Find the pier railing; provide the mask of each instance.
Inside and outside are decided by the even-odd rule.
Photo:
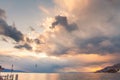
[[[2,75],[0,76],[2,79],[0,80],[18,80],[18,74],[8,74],[6,75]]]

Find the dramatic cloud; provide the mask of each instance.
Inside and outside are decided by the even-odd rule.
[[[56,21],[52,23],[52,27],[49,28],[55,28],[56,25],[60,25],[64,27],[65,27],[66,30],[70,31],[77,30],[77,25],[75,24],[68,24],[67,17],[63,16],[56,16],[55,19]]]
[[[13,26],[9,26],[5,20],[5,11],[1,9],[0,10],[0,34],[11,38],[13,39],[17,42],[21,41],[22,39],[23,41],[23,34],[19,31]]]
[[[17,46],[16,44],[14,48],[20,49],[24,48],[28,50],[32,50],[31,44],[30,43],[40,44],[40,43],[39,39],[30,39],[27,35],[26,37],[23,33],[16,29],[16,27],[14,23],[12,26],[10,26],[8,25],[5,19],[6,19],[5,11],[2,9],[0,9],[0,35],[2,35],[6,37],[10,37],[11,38],[17,42]],[[2,38],[2,40],[7,42],[8,41],[4,38]],[[34,31],[34,28],[30,27],[31,30]]]
[[[120,22],[119,24],[120,16],[120,9],[119,11],[120,6],[119,5],[120,1],[116,0],[92,0],[91,1],[87,0],[75,0],[77,1],[71,0],[69,2],[66,0],[55,0],[56,5],[59,9],[59,10],[63,11],[63,12],[62,16],[58,14],[60,16],[55,16],[55,18],[47,20],[49,22],[45,24],[50,24],[51,21],[51,26],[45,26],[45,30],[43,34],[40,34],[44,37],[38,39],[42,40],[40,39],[44,40],[45,44],[46,45],[39,45],[39,48],[35,48],[43,52],[45,52],[49,54],[50,55],[58,55],[69,54],[73,53],[80,54],[84,53],[88,54],[94,53],[99,54],[114,53],[118,53],[120,52],[119,48],[120,48],[119,42],[120,38],[119,39],[120,31],[119,33],[120,26],[119,28]]]

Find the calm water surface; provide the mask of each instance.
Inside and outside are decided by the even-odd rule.
[[[19,79],[17,80],[120,80],[120,73],[114,73],[116,74],[112,73],[51,73],[47,74],[43,73],[14,73],[19,75]]]

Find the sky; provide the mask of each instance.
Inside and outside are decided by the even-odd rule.
[[[116,63],[119,63],[120,59],[119,60],[120,53],[119,55],[120,49],[120,13],[120,1],[118,0],[62,0],[8,0],[0,0],[0,65],[6,68],[11,68],[12,63],[14,65],[13,69],[22,70],[28,72],[42,72],[46,73],[55,72],[92,72],[101,69],[106,66],[112,65]]]

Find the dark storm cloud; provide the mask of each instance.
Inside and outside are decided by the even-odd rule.
[[[5,15],[5,11],[1,9],[0,10],[0,34],[11,38],[13,39],[17,42],[21,41],[22,39],[23,41],[23,34],[19,31],[13,26],[9,26],[5,20],[4,15]]]
[[[75,23],[69,24],[68,23],[67,17],[63,16],[56,16],[55,19],[56,21],[52,23],[52,27],[49,28],[54,28],[58,25],[60,25],[64,27],[67,31],[73,31],[78,29],[76,24]]]
[[[102,54],[109,53],[113,54],[111,53],[119,53],[120,51],[120,45],[119,40],[120,42],[120,37],[118,36],[110,38],[106,37],[97,37],[86,40],[85,40],[81,43],[79,47],[81,49],[79,51],[82,53],[97,53]],[[77,44],[79,44],[78,42]]]
[[[11,38],[15,40],[17,42],[21,41],[22,39],[23,41],[23,34],[14,27],[10,26],[6,26],[8,25],[4,26],[0,24],[0,27],[3,31],[0,32],[0,34]]]
[[[32,48],[29,44],[25,43],[24,45],[17,45],[13,47],[19,49],[20,49],[24,48],[28,50],[32,50]]]

